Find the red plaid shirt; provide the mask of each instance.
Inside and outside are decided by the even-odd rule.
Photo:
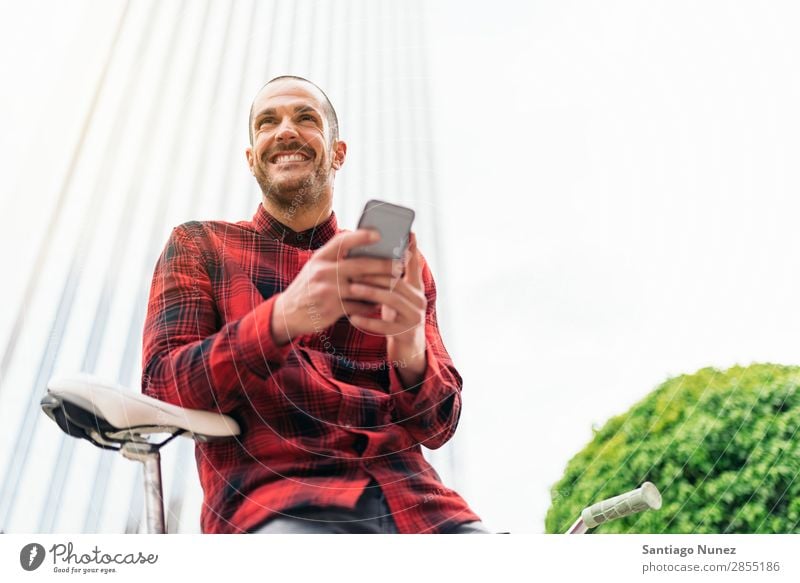
[[[143,337],[143,393],[182,407],[220,412],[233,416],[243,428],[239,437],[196,445],[195,454],[204,495],[202,530],[209,533],[233,533],[247,531],[279,512],[304,504],[353,508],[372,477],[380,484],[400,533],[438,533],[464,522],[480,520],[456,492],[445,487],[434,468],[423,457],[420,444],[435,450],[453,436],[460,416],[462,382],[440,338],[435,311],[436,288],[429,268],[423,260],[423,277],[427,299],[426,338],[427,369],[422,384],[406,389],[386,359],[386,338],[357,331],[344,316],[325,330],[296,338],[285,347],[276,346],[269,329],[275,298],[295,278],[312,253],[339,231],[334,213],[317,227],[296,234],[259,207],[252,221],[232,223],[218,221],[188,222],[174,229],[155,267]]]

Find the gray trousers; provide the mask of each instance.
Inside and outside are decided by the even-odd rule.
[[[306,506],[284,510],[283,514],[273,517],[250,531],[255,534],[390,534],[398,532],[396,525],[381,489],[373,479],[367,487],[353,510],[335,507]],[[447,530],[447,534],[491,534],[481,521],[466,522]]]

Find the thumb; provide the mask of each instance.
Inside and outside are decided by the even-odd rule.
[[[411,231],[410,236],[408,249],[409,259],[406,274],[407,281],[413,286],[421,289],[423,285],[422,268],[422,260],[417,245],[416,234]]]

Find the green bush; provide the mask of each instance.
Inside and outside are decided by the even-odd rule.
[[[587,505],[638,487],[643,481],[652,481],[662,492],[663,504],[659,511],[649,511],[601,525],[592,532],[611,533],[800,533],[800,367],[756,363],[748,367],[733,367],[725,371],[709,368],[668,380],[624,414],[611,418],[594,436],[591,442],[568,463],[564,476],[551,490],[552,504],[546,516],[546,532],[564,533]]]

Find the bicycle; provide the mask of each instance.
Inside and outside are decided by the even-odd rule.
[[[203,442],[234,437],[240,434],[240,427],[232,417],[221,414],[184,408],[166,403],[88,374],[51,379],[41,403],[42,409],[67,435],[88,440],[98,447],[118,451],[128,459],[142,463],[145,494],[146,532],[150,534],[165,534],[165,526],[160,457],[160,449],[177,437],[182,436]],[[583,534],[603,523],[646,510],[661,508],[662,499],[657,487],[646,481],[641,487],[586,507],[566,534]],[[159,442],[153,441],[154,436],[165,434],[170,436]]]

